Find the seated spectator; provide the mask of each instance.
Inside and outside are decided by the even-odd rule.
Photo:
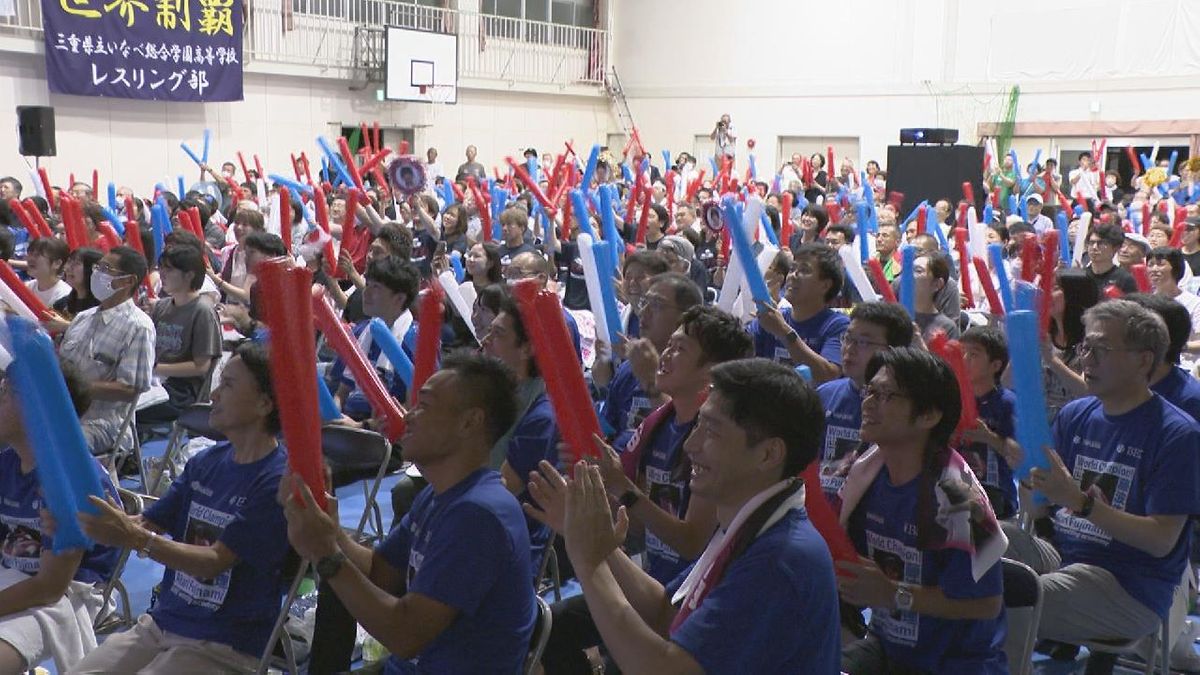
[[[147,263],[140,253],[128,247],[120,246],[114,248],[95,265],[90,280],[90,291],[100,304],[77,315],[66,330],[59,350],[62,357],[77,367],[91,384],[93,402],[83,420],[84,434],[93,453],[103,455],[122,441],[120,425],[141,394],[149,389],[154,361],[155,329],[152,320],[134,304],[133,297],[147,273]]]
[[[257,284],[253,282],[243,296],[240,291],[225,287],[227,301],[218,306],[218,314],[222,321],[231,323],[239,333],[247,337],[253,337],[259,334],[261,327],[261,304],[258,297]],[[279,235],[266,232],[253,232],[246,237],[244,244],[248,269],[253,273],[261,262],[288,254]],[[230,298],[240,299],[240,302],[229,302]]]
[[[479,293],[486,287],[493,284],[502,284],[504,279],[500,264],[499,246],[491,241],[474,244],[463,258],[466,278],[459,286],[464,299],[472,308],[473,316],[477,306]],[[489,324],[478,323],[473,320],[475,331],[480,338],[486,333]]]
[[[758,318],[749,324],[748,331],[754,340],[756,356],[767,358],[789,365],[807,365],[811,370],[814,382],[819,384],[841,376],[840,338],[849,322],[846,316],[831,309],[830,304],[840,293],[844,277],[842,264],[837,252],[822,243],[804,244],[795,251],[793,266],[787,278],[784,296],[792,306],[782,311],[768,307],[758,307]]]
[[[246,260],[245,240],[250,233],[265,231],[265,224],[263,215],[254,202],[243,202],[238,205],[233,218],[234,243],[223,248],[220,253],[221,266],[215,282],[222,293],[227,293],[226,285],[239,289],[248,296],[248,292],[254,281],[253,273]],[[243,295],[239,293],[234,297],[228,298],[227,302],[246,304],[242,299]]]
[[[702,303],[701,291],[689,278],[677,273],[669,272],[654,277],[649,283],[649,289],[641,298],[639,312],[642,337],[628,340],[625,347],[626,360],[618,366],[609,386],[601,417],[601,427],[606,426],[613,447],[620,452],[625,451],[635,431],[650,412],[667,401],[655,386],[656,374],[659,368],[659,355],[667,348],[669,340],[679,326],[685,311]]]
[[[531,244],[526,242],[526,236],[529,228],[528,213],[522,208],[511,207],[504,210],[500,216],[501,234],[502,240],[500,244],[500,259],[502,271],[507,275],[508,267],[518,255],[525,253],[537,253],[537,249]]]
[[[27,273],[33,278],[25,284],[47,307],[51,307],[70,293],[73,288],[62,277],[70,252],[65,240],[52,237],[42,237],[30,243],[26,255]]]
[[[919,255],[913,260],[915,322],[920,329],[924,340],[928,342],[938,332],[945,333],[950,339],[955,339],[961,334],[958,324],[940,312],[934,300],[947,286],[954,288],[950,281],[950,259],[944,255],[936,252],[928,255]]]
[[[395,256],[376,257],[368,264],[366,289],[362,290],[364,311],[368,317],[379,318],[390,328],[393,335],[412,359],[412,353],[404,346],[409,332],[416,329],[410,309],[417,296],[419,285],[417,268],[410,262]],[[338,423],[355,427],[364,427],[372,412],[368,401],[339,357],[330,368],[330,377],[334,385],[334,399],[345,416]],[[371,335],[369,328],[370,318],[355,324],[353,331],[369,361],[375,364],[377,372],[393,397],[400,401],[408,400],[408,387]]]
[[[336,285],[328,285],[327,287],[336,304],[343,309],[343,320],[352,323],[356,323],[368,317],[364,314],[362,306],[363,300],[362,291],[366,285],[365,270],[370,261],[384,256],[394,256],[407,260],[412,260],[414,241],[412,233],[404,227],[395,223],[386,223],[381,226],[375,236],[371,238],[369,244],[363,245],[364,255],[362,273],[351,263],[350,252],[343,250],[339,251],[338,268],[352,283],[348,296]]]
[[[0,673],[27,673],[51,656],[60,672],[74,665],[98,644],[91,626],[103,608],[100,587],[114,573],[119,552],[111,547],[96,543],[86,550],[53,551],[54,524],[46,509],[36,455],[22,418],[20,394],[9,379],[0,380],[0,446],[6,448],[0,452],[0,529],[3,554],[0,578]],[[76,415],[82,415],[90,404],[89,386],[78,371],[67,362],[59,362]],[[106,470],[94,459],[92,465],[107,496],[120,499]]]
[[[901,346],[874,355],[866,368],[861,439],[875,445],[854,464],[842,490],[841,518],[860,556],[865,556],[861,563],[838,562],[847,575],[839,578],[840,599],[852,605],[873,608],[867,636],[845,647],[841,669],[853,675],[897,672],[1006,673],[1000,556],[1005,545],[985,494],[961,457],[948,447],[962,408],[955,375],[943,361],[922,350]],[[960,508],[944,512],[933,505],[948,503]]]
[[[1200,440],[1200,429],[1191,417],[1149,390],[1149,382],[1168,350],[1168,333],[1161,317],[1128,300],[1111,300],[1095,306],[1084,315],[1086,334],[1081,348],[1088,396],[1068,403],[1060,411],[1052,427],[1053,449],[1045,449],[1050,468],[1032,470],[1031,486],[1045,497],[1051,506],[1028,510],[1035,516],[1046,510],[1055,523],[1050,541],[1039,539],[1005,523],[1011,541],[1007,555],[1027,563],[1040,573],[1044,602],[1039,637],[1075,644],[1089,640],[1135,640],[1156,631],[1167,614],[1186,568],[1191,539],[1188,517],[1200,510],[1200,480],[1194,454]],[[1111,671],[1115,656],[1092,654],[1098,672]]]
[[[1149,240],[1140,234],[1133,232],[1126,232],[1124,241],[1117,252],[1117,260],[1120,267],[1131,272],[1135,265],[1144,265],[1151,248]]]
[[[1125,299],[1132,301],[1155,313],[1163,320],[1168,332],[1168,345],[1163,361],[1157,365],[1150,378],[1150,390],[1190,415],[1195,420],[1200,421],[1200,381],[1179,366],[1181,353],[1192,331],[1191,319],[1182,305],[1163,296],[1137,293],[1128,295]]]
[[[1008,344],[1004,333],[997,328],[976,326],[968,329],[961,337],[964,364],[975,399],[979,416],[978,424],[964,433],[965,441],[959,450],[980,481],[998,518],[1005,519],[1015,515],[1018,504],[1017,486],[1013,471],[1020,463],[1022,452],[1014,440],[1016,396],[1013,390],[1001,386],[1001,378],[1009,362]]]
[[[831,502],[837,499],[848,470],[863,449],[860,439],[862,392],[867,364],[875,354],[890,347],[903,347],[912,345],[914,333],[913,324],[905,310],[896,303],[872,302],[858,304],[851,312],[847,329],[840,339],[842,363],[844,377],[827,382],[816,388],[822,402],[826,421],[821,447],[819,472],[822,488]]]
[[[166,390],[170,399],[138,411],[138,422],[167,422],[175,420],[184,409],[206,398],[209,378],[222,350],[221,328],[214,308],[209,298],[200,295],[200,288],[205,278],[205,268],[201,253],[197,248],[177,244],[166,248],[160,257],[159,265],[162,290],[168,297],[161,298],[151,307],[150,316],[154,324],[156,337],[154,374]]]
[[[723,362],[711,369],[713,390],[700,409],[698,426],[683,447],[691,463],[693,495],[712,503],[720,526],[698,561],[665,586],[648,576],[619,547],[628,526],[627,508],[619,509],[615,526],[599,468],[577,463],[573,481],[569,484],[546,462],[532,479],[531,491],[545,521],[564,533],[566,545],[590,613],[613,660],[623,672],[720,673],[837,673],[838,649],[837,602],[829,550],[806,516],[800,483],[793,478],[816,458],[823,416],[817,396],[794,371],[763,359]]]
[[[1115,223],[1094,223],[1087,237],[1087,249],[1088,261],[1086,273],[1096,286],[1102,297],[1107,286],[1115,285],[1124,293],[1133,293],[1138,291],[1136,282],[1129,271],[1115,264],[1114,257],[1125,241],[1125,234],[1121,226]]]
[[[52,309],[53,314],[42,322],[46,329],[57,334],[65,330],[74,316],[87,309],[97,306],[100,302],[91,294],[90,283],[93,266],[102,259],[103,255],[99,250],[81,247],[70,253],[64,266],[63,280],[72,288],[68,294],[53,304]]]
[[[709,286],[709,277],[706,269],[695,258],[695,248],[687,238],[681,235],[668,235],[660,239],[656,249],[666,257],[671,270],[689,276],[702,290]]]
[[[525,279],[536,279],[542,289],[545,289],[554,272],[553,264],[539,253],[530,251],[514,255],[505,270],[505,278],[511,283]],[[563,316],[576,353],[582,364],[581,339],[577,323],[573,315],[564,308]]]
[[[1180,287],[1186,270],[1186,265],[1182,253],[1177,249],[1165,246],[1152,249],[1146,259],[1147,273],[1152,285],[1154,293],[1174,300],[1184,307],[1190,318],[1192,331],[1187,337],[1184,348],[1181,352],[1189,364],[1194,364],[1200,351],[1200,335],[1195,335],[1200,329],[1200,297],[1195,294]]]
[[[517,501],[503,485],[499,473],[486,467],[490,449],[517,417],[512,374],[497,360],[479,355],[449,355],[421,389],[417,406],[409,411],[403,444],[405,458],[414,462],[429,483],[406,516],[374,550],[359,545],[338,525],[336,509],[322,514],[307,487],[293,477],[284,488],[298,488],[303,502],[285,490],[288,536],[298,552],[314,563],[322,579],[327,581],[355,620],[390,651],[385,673],[444,673],[519,672],[528,649],[536,612],[530,578],[528,530]]]
[[[276,497],[286,466],[286,449],[276,440],[281,426],[272,387],[266,347],[256,344],[242,345],[222,372],[220,385],[213,391],[210,424],[229,439],[195,455],[162,498],[135,518],[93,497],[99,515],[79,514],[86,533],[97,542],[131,549],[166,566],[156,603],[129,631],[111,636],[69,672],[74,673],[192,672],[239,672],[254,668],[264,648],[281,605],[283,563],[287,553],[286,524]]]
[[[737,319],[713,307],[697,306],[688,310],[663,351],[654,384],[670,401],[651,413],[642,423],[623,457],[597,440],[598,462],[606,489],[646,531],[643,568],[650,577],[666,586],[701,555],[718,523],[713,503],[702,497],[693,499],[684,447],[693,432],[702,399],[711,384],[711,370],[719,364],[747,357],[752,351],[752,343]],[[599,645],[600,638],[581,595],[557,603],[552,607],[558,628],[552,631],[543,661],[549,673],[586,672],[588,663],[582,649]]]
[[[210,268],[206,263],[211,263],[210,257],[206,251],[204,243],[191,232],[180,228],[168,233],[164,239],[163,248],[167,249],[181,246],[192,247],[201,257],[202,268],[204,272],[198,294],[207,299],[214,307],[221,302],[222,294],[213,279],[218,278],[208,273]],[[152,271],[152,284],[155,288],[157,295],[170,294],[162,289],[158,271]]]

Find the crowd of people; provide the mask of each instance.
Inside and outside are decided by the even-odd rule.
[[[224,440],[195,454],[147,511],[131,517],[113,488],[125,467],[95,463],[108,496],[78,518],[94,545],[86,551],[55,551],[18,392],[0,384],[1,673],[22,673],[50,657],[67,673],[246,672],[258,663],[297,559],[312,561],[321,582],[309,673],[348,671],[358,624],[387,649],[386,673],[524,672],[538,617],[548,555],[583,591],[553,604],[551,629],[537,668],[547,672],[1008,673],[1005,567],[1009,559],[1030,565],[1044,590],[1038,649],[1071,660],[1080,644],[1127,643],[1154,636],[1167,621],[1181,663],[1191,654],[1191,629],[1180,622],[1195,589],[1189,516],[1200,509],[1200,387],[1193,369],[1200,354],[1200,162],[1158,162],[1124,178],[1087,152],[1065,179],[1050,162],[1017,170],[1015,153],[992,159],[972,184],[979,195],[911,195],[933,206],[906,217],[880,166],[796,154],[765,182],[739,159],[733,123],[726,115],[713,128],[714,154],[706,167],[685,152],[658,166],[639,140],[586,157],[526,150],[519,171],[489,173],[472,145],[455,171],[445,171],[435,148],[411,162],[424,182],[397,187],[366,170],[358,187],[336,170],[295,165],[295,182],[272,181],[229,160],[188,190],[112,188],[108,201],[85,181],[58,187],[0,177],[0,254],[47,308],[37,318],[56,343],[62,372],[92,454],[104,459],[203,401]],[[260,264],[283,256],[307,268],[394,400],[407,407],[398,450],[407,467],[393,494],[394,521],[385,537],[365,543],[340,528],[337,506],[289,472],[264,310],[274,301],[257,281]],[[91,622],[106,611],[99,594],[123,548],[166,567],[152,606],[130,629],[97,643]],[[412,357],[420,323],[418,298],[435,286],[448,287],[439,367],[416,391],[368,328],[378,318]],[[340,416],[327,423],[383,432],[386,421],[348,367],[314,332],[321,374]],[[1009,350],[1039,351],[1051,446],[1021,447]],[[576,464],[561,431],[567,417],[543,369],[580,369],[602,431]],[[574,354],[549,365],[512,290],[520,282],[558,293]],[[749,234],[770,299],[741,294],[724,199],[763,207]],[[616,328],[599,331],[585,267],[584,231],[615,246]],[[1021,282],[1046,290],[1043,344],[1010,344],[999,300]],[[1001,254],[973,262],[954,243],[962,230]],[[1093,648],[1088,672],[1111,672],[1116,654]],[[570,187],[583,189],[585,212],[571,206]],[[946,361],[946,339],[959,346],[961,363]],[[851,260],[881,271],[872,281]]]

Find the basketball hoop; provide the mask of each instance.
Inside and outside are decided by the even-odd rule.
[[[425,95],[427,90],[427,86],[425,85],[419,85],[418,88],[419,92],[421,95]]]

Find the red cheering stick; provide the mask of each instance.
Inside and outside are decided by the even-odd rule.
[[[992,189],[991,198],[991,203],[994,208],[1000,208],[1000,188],[996,187]]]
[[[16,215],[28,232],[31,241],[39,238],[41,234],[36,224],[27,212],[23,204],[17,198],[11,198],[8,203],[10,208]]]
[[[971,308],[975,307],[971,278],[969,259],[967,252],[967,237],[968,233],[965,227],[956,227],[954,231],[955,247],[959,257],[959,267],[962,292],[965,301],[966,307]]]
[[[998,317],[1003,317],[1005,313],[1004,307],[998,294],[986,265],[983,259],[979,257],[973,257],[973,263],[989,304],[991,314]]]
[[[1132,146],[1125,146],[1125,152],[1131,164],[1134,177],[1138,175],[1143,171],[1135,150]]]
[[[986,174],[991,164],[992,158],[991,153],[985,152],[981,170],[982,174]]]
[[[36,203],[35,203],[28,197],[23,203],[26,215],[36,224],[41,236],[53,236],[53,231],[46,221]]]
[[[895,304],[897,300],[895,293],[891,285],[887,280],[883,270],[882,265],[878,258],[872,257],[867,262],[869,271],[877,291],[884,299],[888,303]]]
[[[83,222],[83,218],[81,208],[76,200],[64,192],[60,198],[64,229],[69,248],[73,251],[77,249],[89,245],[86,227]]]
[[[93,169],[92,174],[92,195],[99,195],[98,186],[98,170]]]
[[[421,298],[416,352],[414,358],[414,367],[412,385],[409,391],[412,405],[417,405],[419,392],[423,385],[436,370],[441,346],[441,334],[444,321],[444,305],[445,293],[440,284],[434,282]]]
[[[1050,168],[1047,168],[1043,175],[1044,186],[1043,195],[1043,202],[1049,201],[1054,191],[1053,184],[1053,174]]]
[[[39,320],[43,319],[49,311],[47,307],[36,294],[23,283],[7,261],[0,261],[0,279],[34,315]]]
[[[832,145],[828,146],[827,145],[826,168],[827,175],[831,177],[835,175],[836,167],[834,163],[834,153]]]
[[[357,238],[358,234],[356,230],[357,214],[357,206],[362,194],[356,189],[351,189],[346,197],[346,209],[342,224],[341,249],[348,252],[352,259],[352,263],[356,263],[353,257],[357,249]]]
[[[327,203],[324,191],[320,185],[314,185],[313,203],[317,224],[325,234],[331,235]],[[332,235],[325,243],[323,250],[324,263],[328,274],[334,278],[340,278],[341,274],[337,264],[337,259],[334,253]]]
[[[301,152],[300,159],[304,172],[306,182],[311,185],[314,184],[311,177],[309,160],[308,159],[305,152]]]
[[[230,177],[224,177],[224,179],[230,188],[231,192],[236,200],[235,204],[244,200],[245,198],[244,192],[240,186]]]
[[[1124,293],[1118,286],[1110,284],[1104,290],[1104,296],[1108,299],[1119,299],[1123,297]]]
[[[264,171],[260,160],[258,155],[254,153],[253,158],[256,168],[257,178],[264,178],[266,175]]]
[[[291,163],[295,177],[298,182],[303,180],[302,171],[297,157],[293,152],[290,156]]]
[[[801,475],[805,488],[805,508],[809,520],[823,538],[834,560],[857,563],[859,559],[858,554],[822,489],[818,473],[819,461],[813,460]],[[849,573],[838,570],[837,574],[849,577]]]
[[[202,244],[205,240],[205,234],[198,207],[193,206],[187,210],[190,216],[190,222],[192,230]]]
[[[474,176],[468,176],[467,179],[468,188],[476,205],[481,220],[483,241],[487,242],[492,240],[493,228],[493,223],[488,202],[485,200]]]
[[[902,209],[903,202],[905,197],[904,193],[896,191],[888,192],[887,201],[898,214]]]
[[[292,220],[290,196],[288,189],[284,186],[280,185],[278,188],[279,204],[279,213],[281,233],[284,248],[290,255],[292,247]]]
[[[842,218],[842,207],[835,201],[826,204],[826,209],[829,219],[829,224],[839,224]]]
[[[506,157],[505,161],[509,165],[516,176],[527,188],[541,204],[548,216],[552,216],[556,210],[554,204],[548,200],[546,196],[537,183],[529,175],[525,168],[519,164],[511,157]]]
[[[789,191],[785,191],[781,197],[781,229],[779,242],[781,247],[787,248],[791,239],[794,227],[792,222],[791,215],[793,203],[793,194]]]
[[[360,123],[360,127],[362,142],[362,147],[366,148],[368,153],[374,153],[374,149],[371,136],[368,131],[367,124],[363,122]]]
[[[389,156],[391,152],[390,148],[382,148],[381,150],[369,158],[363,165],[361,170],[363,174],[370,173],[381,166],[381,163]]]
[[[802,181],[805,186],[811,186],[814,181],[814,169],[810,159],[808,158],[803,158],[802,163]]]
[[[325,508],[324,466],[321,444],[321,419],[318,401],[315,343],[312,336],[313,312],[311,300],[312,274],[307,268],[294,266],[288,259],[274,259],[260,264],[257,271],[258,282],[263,285],[264,297],[271,299],[262,305],[271,337],[269,355],[272,384],[287,450],[289,469],[300,476],[308,486],[319,506]]]
[[[922,207],[919,207],[917,212],[916,223],[916,229],[917,235],[925,234],[928,214],[926,209]]]
[[[1168,245],[1173,248],[1179,248],[1181,245],[1181,237],[1186,227],[1186,223],[1182,221],[1177,221],[1173,227],[1173,233]]]
[[[930,351],[944,360],[955,374],[959,389],[961,404],[961,411],[955,433],[961,442],[963,433],[977,426],[979,417],[977,405],[965,364],[962,346],[958,340],[949,340],[944,332],[939,331],[929,342]]]
[[[630,188],[625,212],[624,221],[626,223],[630,223],[634,220],[637,199],[640,189],[640,184],[635,182]]]
[[[695,179],[688,184],[686,192],[686,201],[690,203],[694,200],[697,193],[702,184],[705,173],[705,169],[700,169]]]
[[[345,136],[340,136],[337,141],[339,150],[345,165],[355,186],[362,191],[363,184],[361,175],[353,154],[350,150]]]
[[[122,245],[122,241],[110,223],[106,222],[96,223],[96,229],[100,234],[102,239],[100,247],[105,252]]]
[[[962,190],[963,198],[968,204],[973,205],[975,204],[975,196],[972,184],[968,181],[962,182]]]
[[[539,289],[538,281],[530,279],[516,282],[512,288],[523,320],[534,348],[534,357],[545,380],[548,394],[558,422],[561,435],[571,449],[575,462],[586,456],[595,456],[593,436],[600,435],[600,427],[583,376],[563,315],[563,310],[556,294]]]
[[[1022,263],[1021,276],[1022,280],[1028,282],[1032,282],[1036,274],[1036,269],[1038,257],[1038,251],[1037,244],[1033,237],[1029,236],[1023,240],[1020,255]]]
[[[1131,269],[1132,275],[1136,281],[1139,292],[1144,293],[1150,293],[1152,289],[1151,283],[1148,274],[1147,268],[1145,264],[1134,264]]]
[[[638,222],[635,243],[639,245],[645,244],[648,222],[648,217],[652,201],[652,196],[648,177],[643,175],[643,185],[642,190],[643,200],[641,212]]]
[[[1143,236],[1148,236],[1152,214],[1152,210],[1150,204],[1147,202],[1143,202],[1142,209],[1142,232]]]
[[[37,171],[43,187],[49,207],[53,210],[58,208],[57,201],[49,178],[47,169],[44,167],[39,167]]]
[[[1047,230],[1042,243],[1042,266],[1040,272],[1040,290],[1039,303],[1040,334],[1043,340],[1048,336],[1051,316],[1051,303],[1053,295],[1055,279],[1055,270],[1058,262],[1059,234],[1058,230]]]
[[[242,152],[238,150],[236,154],[246,182],[251,182],[251,180],[247,165]]]
[[[378,121],[373,123],[373,146],[377,151],[381,151],[383,148],[381,141],[382,137],[380,125]]]
[[[326,341],[342,360],[353,375],[355,382],[369,402],[374,414],[385,419],[384,435],[393,443],[403,435],[405,427],[404,413],[383,384],[375,367],[367,359],[346,325],[336,317],[330,304],[325,301],[323,289],[317,288],[311,290],[312,316],[316,327],[324,336]]]

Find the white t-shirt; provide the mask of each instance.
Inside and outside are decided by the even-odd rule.
[[[1100,172],[1093,170],[1086,170],[1078,168],[1070,172],[1069,177],[1073,184],[1071,192],[1072,196],[1075,197],[1081,194],[1086,198],[1090,200],[1097,200],[1100,181]],[[1077,182],[1075,182],[1077,176],[1079,177]]]
[[[26,282],[26,287],[30,289],[47,307],[50,307],[59,300],[67,296],[72,290],[70,285],[60,278],[49,290],[39,290],[36,279],[32,279]]]

